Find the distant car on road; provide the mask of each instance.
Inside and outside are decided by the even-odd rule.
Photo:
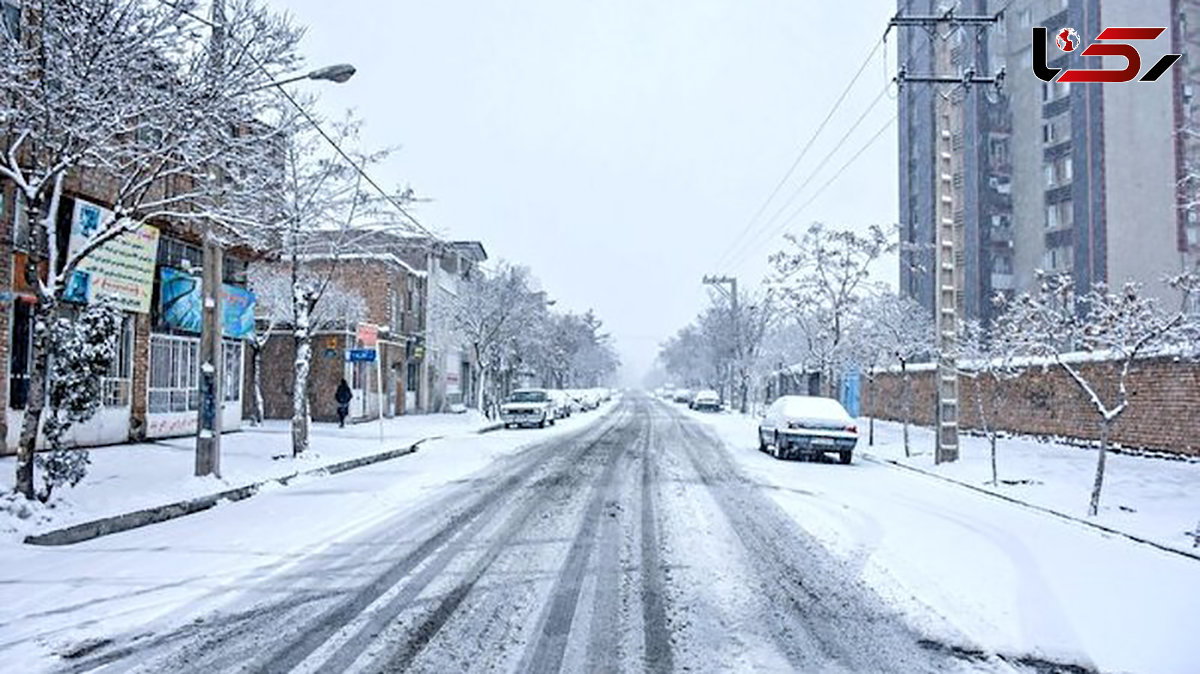
[[[679,403],[691,403],[693,398],[692,392],[688,389],[681,388],[674,391],[673,397],[673,401]]]
[[[544,389],[521,389],[513,392],[501,406],[500,411],[500,417],[506,428],[517,426],[534,426],[543,427],[554,424],[558,414],[558,407],[554,397],[551,392]]]
[[[719,394],[715,391],[711,390],[702,390],[695,395],[689,405],[693,410],[704,411],[721,411],[721,403]]]
[[[783,396],[772,403],[760,421],[758,435],[760,451],[769,451],[776,459],[787,459],[799,457],[817,458],[827,453],[837,453],[842,464],[849,464],[858,439],[857,425],[838,401],[829,398],[809,396]]]

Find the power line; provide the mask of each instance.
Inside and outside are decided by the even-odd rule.
[[[788,199],[762,226],[761,230],[742,242],[741,250],[729,257],[729,261],[738,260],[745,252],[745,248],[757,243],[762,232],[771,226],[792,204],[796,199],[836,154],[840,151],[842,147],[884,97],[888,90],[889,84],[884,87],[839,139],[831,150],[825,155]],[[734,248],[728,252],[733,253]]]
[[[373,188],[391,205],[408,220],[411,225],[430,238],[436,241],[440,238],[419,222],[395,197],[385,190],[366,172],[364,168],[345,151],[321,126],[318,121],[281,86],[272,82],[276,89],[317,131],[322,137],[356,172],[364,180]],[[253,53],[246,44],[227,31],[224,36],[238,43],[242,47],[243,52],[268,79],[274,80],[274,75]],[[156,0],[161,4],[212,28],[222,28],[214,22],[168,0]]]
[[[800,152],[786,172],[739,234],[734,239],[718,260],[717,267],[721,264],[737,243],[754,225],[766,210],[768,206],[791,177],[814,143],[844,101],[848,94],[880,47],[885,42],[882,38],[873,45],[871,50],[834,103],[832,107],[802,148]]]
[[[769,234],[768,239],[776,235],[795,219],[841,176],[844,171],[848,168],[888,130],[898,117],[898,113],[894,113],[849,159],[838,168],[836,172],[811,195],[809,199],[794,211]],[[746,254],[753,249],[747,249]],[[735,260],[730,263],[734,264]]]

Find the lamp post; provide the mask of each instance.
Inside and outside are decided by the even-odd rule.
[[[203,238],[202,249],[202,319],[199,352],[200,368],[199,387],[200,399],[198,413],[195,471],[196,476],[214,475],[220,477],[220,456],[221,416],[224,399],[224,377],[225,366],[222,344],[222,313],[221,288],[223,280],[223,247],[211,227],[207,227]],[[357,72],[353,65],[339,64],[317,69],[304,74],[268,83],[242,93],[248,93],[270,87],[277,87],[304,79],[345,83]],[[219,3],[214,5],[214,12],[218,11]],[[223,18],[216,24],[223,25]]]

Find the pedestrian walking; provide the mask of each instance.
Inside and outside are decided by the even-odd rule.
[[[339,427],[345,427],[345,420],[349,413],[349,406],[353,396],[352,392],[346,380],[342,379],[335,392],[335,399],[337,403],[337,412],[339,420]]]

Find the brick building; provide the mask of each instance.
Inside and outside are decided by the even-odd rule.
[[[458,280],[474,272],[487,255],[481,243],[472,241],[444,242],[426,238],[380,234],[355,246],[360,252],[340,254],[326,261],[315,258],[306,263],[318,272],[332,268],[331,282],[342,290],[359,294],[367,311],[362,321],[379,327],[377,362],[348,362],[348,350],[362,348],[355,324],[333,322],[315,329],[309,384],[310,415],[317,421],[336,420],[335,389],[344,377],[353,391],[350,413],[351,420],[377,419],[381,409],[384,416],[447,411],[472,403],[475,383],[469,374],[476,369],[470,352],[457,339],[444,319],[430,318],[430,305],[447,302],[458,293]],[[267,418],[290,418],[292,411],[294,341],[283,330],[269,339],[262,353],[264,414]],[[244,405],[247,416],[252,406],[248,399]]]
[[[347,362],[348,350],[364,347],[357,337],[357,323],[332,321],[314,331],[312,359],[309,382],[311,417],[318,421],[336,420],[334,392],[343,377],[352,387],[351,419],[379,418],[380,402],[377,374],[382,373],[383,415],[387,417],[428,410],[420,378],[425,326],[425,272],[416,269],[392,253],[376,254],[339,256],[336,262],[315,260],[308,262],[317,272],[330,272],[331,283],[342,290],[357,294],[364,302],[366,314],[361,320],[379,327],[377,354],[378,362]],[[278,330],[264,345],[262,382],[265,417],[270,418],[289,418],[292,414],[294,340],[286,330]],[[251,404],[248,399],[244,405],[246,415],[250,412]]]
[[[94,418],[73,428],[68,441],[84,447],[195,433],[199,400],[199,275],[201,256],[199,233],[189,226],[168,222],[155,222],[139,231],[144,234],[138,249],[146,282],[128,291],[143,298],[141,302],[122,302],[124,317],[116,358],[103,382],[103,405]],[[0,180],[0,254],[7,262],[0,266],[0,382],[0,402],[6,414],[0,416],[0,452],[14,452],[25,407],[31,359],[33,292],[24,282],[24,268],[30,239],[21,196],[10,183]],[[248,250],[231,250],[225,257],[226,327],[222,369],[226,394],[222,409],[222,426],[226,431],[241,427],[244,384],[244,338],[248,335],[246,317],[252,314],[253,296],[244,288]],[[60,243],[78,233],[86,220],[103,216],[112,188],[101,175],[72,173],[65,182],[57,227]],[[92,286],[105,282],[105,270],[96,268],[88,274]],[[65,314],[78,309],[81,302],[63,302]],[[94,257],[109,249],[107,243]],[[118,257],[129,251],[109,253]]]

